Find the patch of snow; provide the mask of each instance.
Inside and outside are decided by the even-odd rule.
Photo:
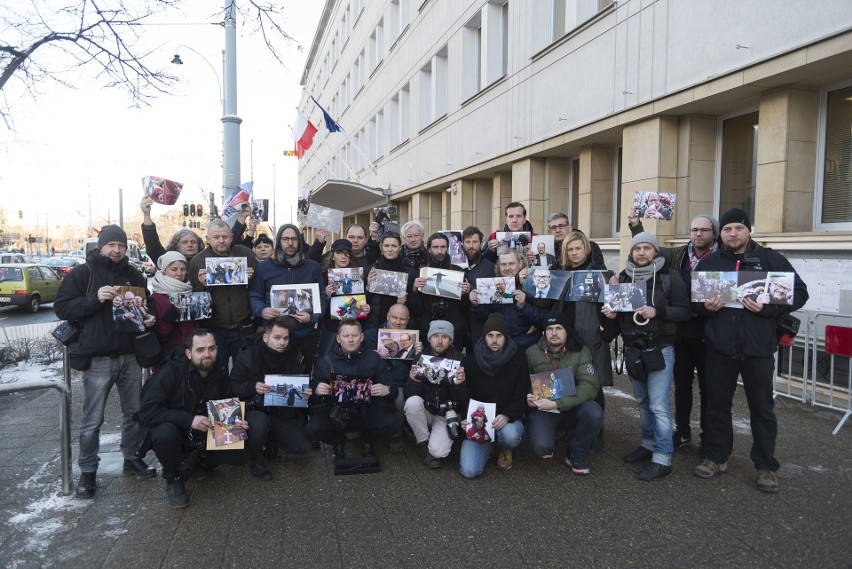
[[[54,512],[63,511],[73,511],[85,509],[86,505],[72,496],[49,495],[42,498],[37,499],[26,506],[26,511],[12,516],[8,518],[7,523],[14,525],[28,524],[39,518],[45,517]],[[51,487],[47,491],[54,491]],[[29,527],[35,528],[36,524]]]

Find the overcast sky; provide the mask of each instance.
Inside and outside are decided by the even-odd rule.
[[[171,95],[162,95],[145,108],[133,108],[128,95],[117,89],[103,89],[89,70],[62,75],[74,88],[54,84],[43,86],[35,100],[11,81],[2,93],[12,109],[13,131],[0,124],[0,205],[15,222],[19,208],[24,210],[24,220],[35,224],[36,213],[49,216],[50,225],[88,221],[90,194],[94,226],[103,224],[107,215],[117,220],[119,207],[118,188],[124,189],[124,212],[137,211],[142,195],[141,177],[152,174],[185,183],[181,201],[206,201],[206,191],[221,195],[222,110],[217,75],[221,78],[224,28],[210,23],[221,20],[212,1],[188,0],[182,4],[184,14],[155,19],[168,25],[144,26],[142,42],[154,50],[147,62],[152,67],[165,69],[182,80]],[[254,180],[254,198],[273,198],[273,169],[274,165],[278,224],[289,221],[291,206],[295,207],[297,188],[296,158],[281,155],[293,146],[290,129],[301,92],[299,81],[324,2],[280,0],[287,13],[286,30],[304,47],[301,53],[293,44],[284,50],[286,69],[279,64],[245,22],[238,22],[238,114],[243,120],[241,128],[241,181]],[[169,64],[176,51],[180,53],[184,66]],[[59,7],[67,2],[48,0],[40,3]],[[201,53],[212,66],[181,43]],[[155,216],[167,206],[155,206]]]

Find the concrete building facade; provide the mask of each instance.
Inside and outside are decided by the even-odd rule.
[[[299,186],[311,189],[313,202],[346,210],[345,223],[370,221],[370,208],[389,201],[399,207],[401,221],[419,219],[428,232],[477,225],[485,232],[503,227],[503,206],[511,200],[525,202],[533,228],[543,232],[548,213],[560,210],[604,248],[614,267],[630,240],[625,217],[638,190],[677,194],[673,221],[645,221],[645,227],[669,245],[686,242],[691,215],[740,207],[752,213],[755,238],[796,258],[849,258],[852,253],[852,5],[846,0],[754,2],[739,1],[611,0],[328,0],[302,78],[305,93],[299,107],[321,131],[299,166]],[[339,122],[346,132],[329,134],[311,95]]]

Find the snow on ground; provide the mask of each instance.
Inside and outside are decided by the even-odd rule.
[[[0,384],[7,384],[26,381],[38,380],[46,378],[62,377],[62,361],[48,364],[29,363],[25,361],[5,368],[0,369]]]

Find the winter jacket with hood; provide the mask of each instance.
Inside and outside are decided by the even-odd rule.
[[[576,395],[562,397],[556,401],[559,411],[569,411],[587,401],[594,400],[600,388],[596,371],[590,349],[583,345],[579,333],[575,330],[569,330],[566,345],[561,351],[550,351],[545,337],[543,334],[538,343],[527,350],[526,355],[528,362],[530,374],[568,368],[572,369],[576,388]]]
[[[271,306],[270,295],[272,285],[297,284],[307,284],[316,283],[319,289],[321,313],[328,309],[328,300],[323,283],[320,265],[314,261],[308,259],[302,251],[302,235],[296,226],[291,224],[284,224],[278,230],[275,241],[276,245],[273,257],[263,261],[259,264],[249,290],[248,297],[252,312],[257,318],[261,318],[262,310]],[[281,235],[288,228],[295,230],[300,240],[296,264],[292,265],[285,259],[284,254],[280,246]],[[305,324],[295,323],[290,330],[291,338],[304,338],[314,333],[316,325],[322,314],[312,313],[310,321]],[[318,299],[312,299],[315,304]]]
[[[98,289],[105,286],[130,286],[141,287],[149,298],[146,279],[139,271],[130,264],[126,256],[116,264],[101,254],[98,248],[89,253],[84,264],[74,267],[69,275],[62,280],[55,300],[53,304],[56,315],[63,320],[79,321],[82,330],[78,340],[69,347],[69,354],[74,357],[93,357],[114,356],[133,353],[133,334],[114,331],[112,306],[110,302],[99,302],[98,297]]]

